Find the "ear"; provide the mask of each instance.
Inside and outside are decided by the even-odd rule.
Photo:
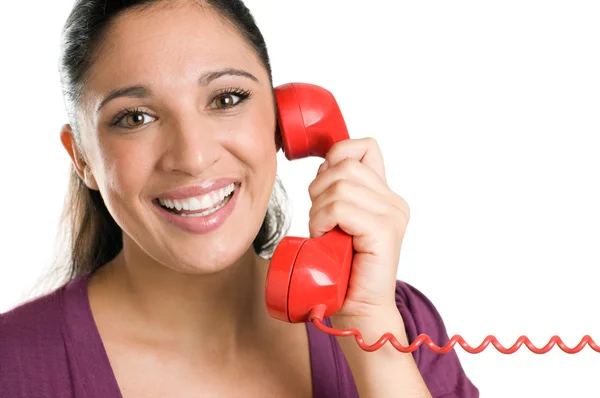
[[[68,123],[61,127],[60,136],[61,142],[71,159],[76,172],[88,187],[93,190],[98,190],[98,185],[88,164],[87,164],[78,147],[71,127]]]

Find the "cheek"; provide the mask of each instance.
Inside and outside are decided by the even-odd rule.
[[[101,161],[104,167],[104,181],[98,182],[103,188],[109,197],[118,198],[126,198],[138,196],[149,176],[151,165],[149,161],[151,158],[151,152],[143,150],[138,143],[130,142],[119,142],[119,145],[112,145],[109,141],[101,146]]]
[[[276,163],[276,151],[275,130],[276,126],[275,121],[275,115],[270,101],[262,101],[260,107],[256,112],[252,112],[245,124],[249,129],[249,133],[245,144],[248,155],[252,157],[254,163],[259,163],[262,168],[269,167],[273,167]]]

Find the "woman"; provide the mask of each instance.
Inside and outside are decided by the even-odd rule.
[[[464,373],[455,352],[437,356],[425,345],[412,354],[400,354],[389,344],[374,353],[363,352],[352,338],[333,339],[310,324],[289,324],[271,318],[265,310],[264,287],[270,254],[286,231],[273,189],[277,187],[276,153],[280,149],[269,60],[262,36],[242,1],[153,1],[79,0],[66,23],[61,61],[61,78],[70,123],[61,130],[61,141],[72,160],[73,171],[66,211],[70,235],[69,280],[60,288],[0,316],[0,392],[7,397],[198,397],[476,397],[479,393]],[[395,280],[401,244],[410,213],[405,201],[387,187],[381,153],[372,139],[342,141],[332,148],[311,187],[310,236],[318,236],[338,225],[354,237],[355,256],[350,286],[343,309],[326,321],[338,329],[356,327],[370,343],[389,330],[406,346],[420,333],[426,333],[440,346],[449,340],[435,307],[417,289]]]

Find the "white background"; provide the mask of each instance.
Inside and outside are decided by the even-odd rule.
[[[596,1],[411,1],[372,0],[368,2],[308,0],[284,1],[247,0],[269,45],[276,84],[299,80],[321,85],[335,93],[353,137],[374,136],[383,148],[390,186],[408,201],[413,214],[405,239],[398,277],[422,290],[435,304],[445,320],[450,335],[460,334],[473,346],[479,345],[487,334],[493,334],[507,347],[524,333],[539,347],[557,333],[572,347],[585,335],[590,333],[600,344],[599,291],[597,287],[600,248],[600,142],[600,7]],[[56,71],[60,31],[72,1],[34,1],[5,3],[0,14],[0,74],[2,125],[0,152],[1,222],[0,313],[24,301],[52,259],[54,236],[66,186],[69,161],[59,142],[59,128],[66,120]],[[522,347],[516,354],[502,355],[491,346],[483,353],[474,355],[456,348],[466,371],[485,397],[577,397],[600,396],[600,389],[594,381],[600,367],[600,354],[586,348],[580,354],[566,355],[556,347],[548,354],[537,355]],[[319,159],[286,162],[282,156],[279,171],[295,207],[291,234],[306,236],[309,200],[306,188],[315,174]]]

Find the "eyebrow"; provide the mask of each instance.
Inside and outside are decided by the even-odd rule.
[[[131,86],[117,89],[112,91],[101,101],[96,110],[96,114],[109,102],[117,98],[123,97],[140,98],[146,98],[152,96],[152,90],[146,86],[140,85]],[[244,70],[232,68],[228,68],[220,70],[207,72],[201,75],[198,81],[199,85],[204,86],[221,77],[229,75],[230,76],[239,76],[248,78],[258,83],[259,81],[254,75]]]

